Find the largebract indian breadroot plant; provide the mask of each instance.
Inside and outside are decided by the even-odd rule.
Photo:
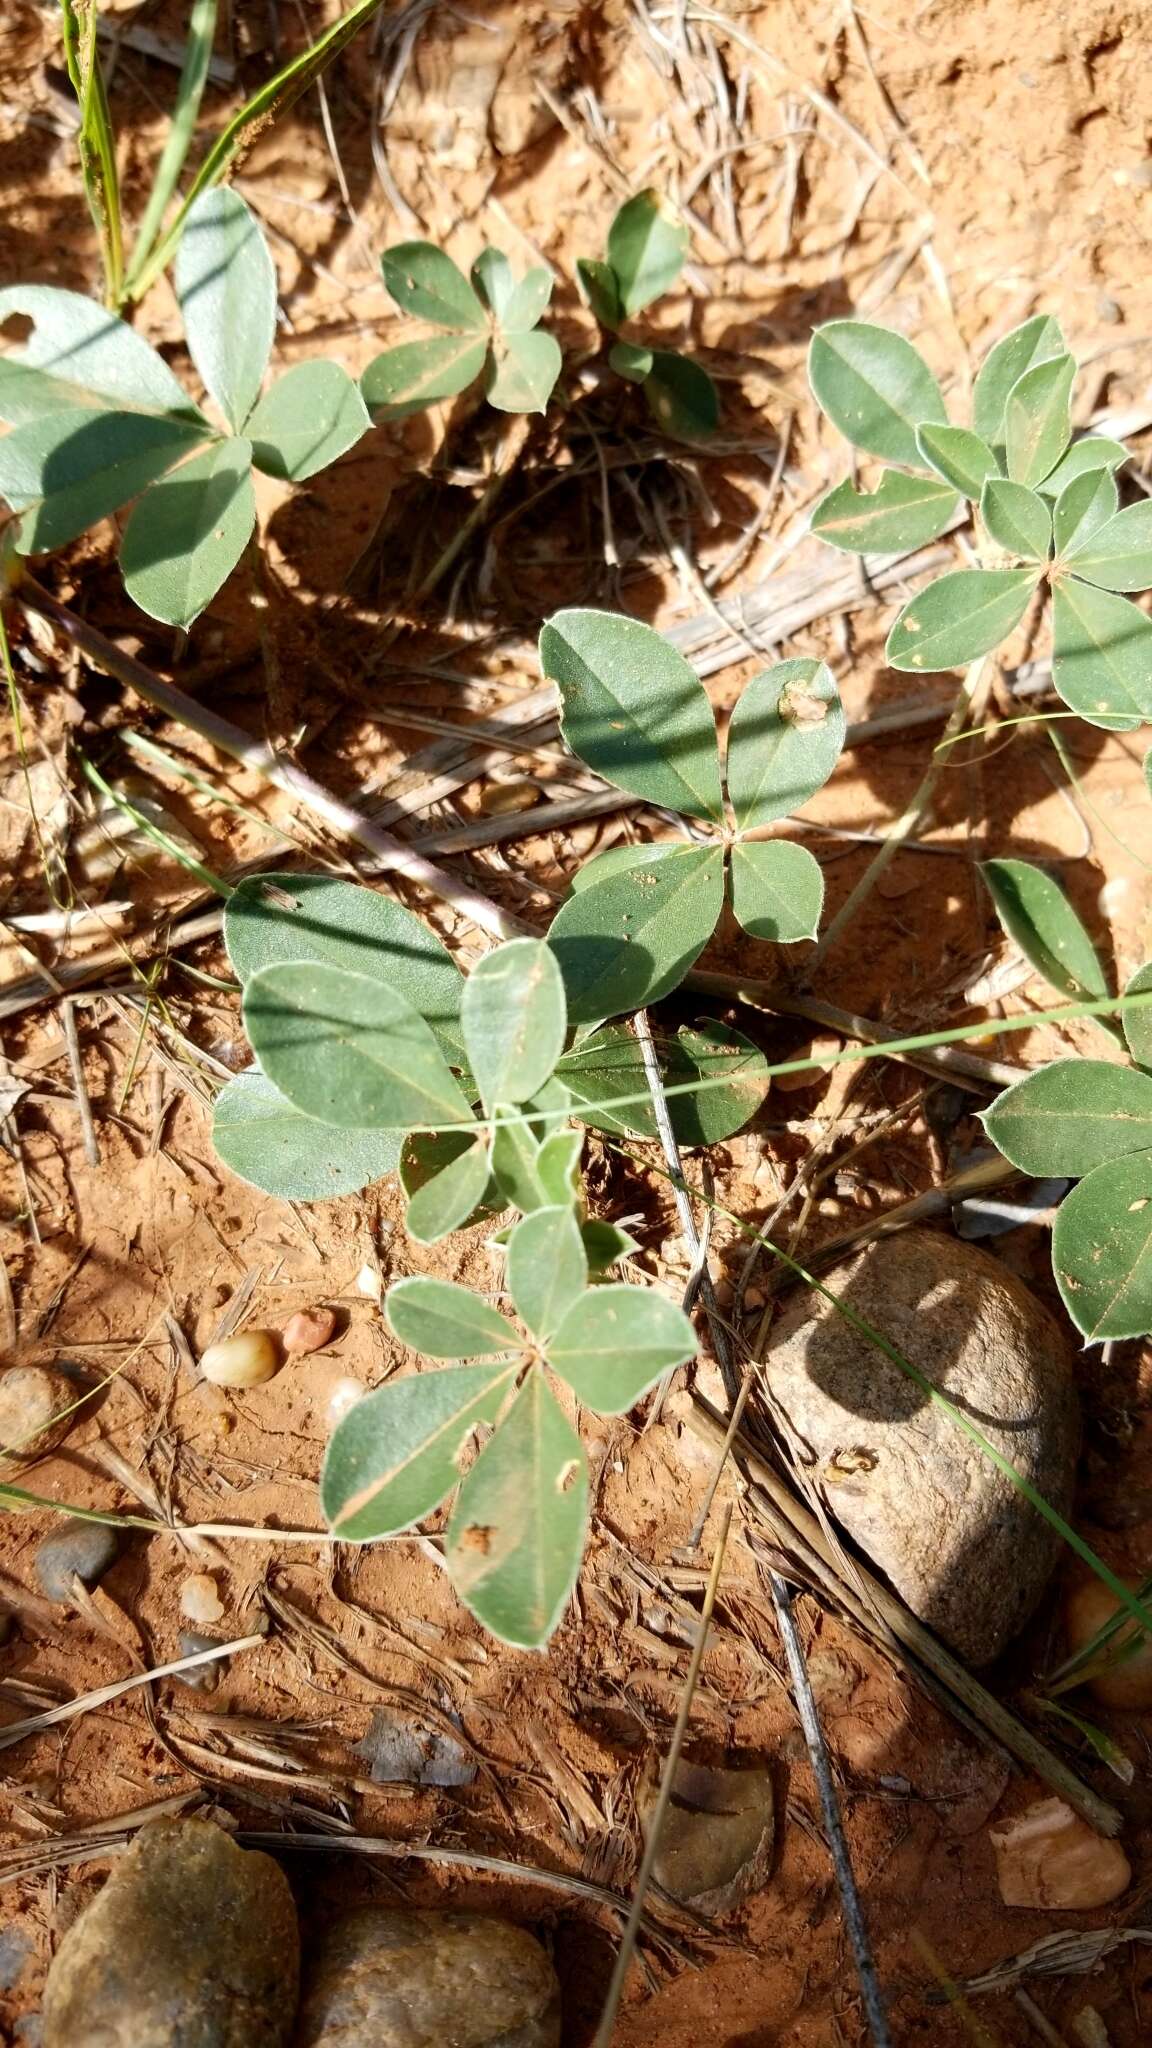
[[[363,372],[360,389],[375,418],[400,418],[462,393],[483,376],[486,402],[508,413],[543,412],[563,366],[556,338],[538,326],[552,295],[553,278],[546,266],[533,267],[517,280],[506,254],[486,247],[471,266],[471,282],[444,251],[427,242],[411,241],[385,251],[380,261],[384,284],[400,310],[437,332],[394,345],[374,358]]]
[[[955,570],[930,583],[902,608],[889,633],[885,658],[897,669],[920,674],[963,666],[991,652],[1017,627],[1034,596],[1047,584],[1051,592],[1052,670],[1055,689],[1072,711],[1104,729],[1129,730],[1152,718],[1152,621],[1128,595],[1152,587],[1152,502],[1145,497],[1121,508],[1117,477],[1129,457],[1121,442],[1089,434],[1073,438],[1070,408],[1077,367],[1055,319],[1040,314],[1010,332],[990,351],[974,381],[970,425],[950,424],[939,383],[917,349],[900,334],[856,320],[836,320],[815,330],[809,356],[810,385],[824,413],[856,447],[888,464],[876,488],[866,492],[847,479],[821,499],[811,529],[834,546],[856,553],[888,553],[920,548],[975,513],[982,536],[979,567]]]

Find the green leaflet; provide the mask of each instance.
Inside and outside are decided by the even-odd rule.
[[[486,1138],[479,1136],[453,1150],[439,1171],[428,1177],[409,1195],[405,1224],[408,1234],[417,1242],[429,1244],[466,1225],[484,1201],[490,1178],[489,1152]],[[454,1133],[434,1134],[433,1143],[448,1139],[450,1145]],[[411,1137],[406,1143],[405,1151],[415,1142]]]
[[[1152,1006],[1125,1013],[1122,1020],[1125,1038],[1132,1056],[1142,1067],[1152,1067]],[[1152,965],[1145,965],[1134,974],[1126,985],[1125,994],[1142,994],[1152,991]]]
[[[240,433],[257,398],[272,348],[276,317],[276,275],[260,226],[240,195],[222,184],[201,194],[189,209],[176,255],[174,281],[183,317],[189,352],[205,384],[233,430]]]
[[[0,439],[0,494],[21,517],[18,543],[21,553],[47,552],[62,547],[100,519],[109,516],[165,472],[203,438],[206,430],[183,420],[140,413],[73,409],[29,420]]]
[[[917,430],[917,447],[921,461],[970,500],[978,501],[986,479],[997,474],[998,467],[994,451],[979,434],[963,428],[928,422]]]
[[[1102,1164],[1067,1195],[1057,1211],[1053,1234],[1053,1269],[1065,1306],[1077,1327],[1091,1342],[1140,1336],[1152,1329],[1152,1152],[1143,1152]]]
[[[217,1156],[241,1179],[270,1195],[286,1201],[316,1201],[354,1194],[395,1171],[401,1149],[396,1132],[350,1131],[324,1125],[296,1110],[257,1069],[240,1074],[224,1086],[215,1101],[212,1135]]]
[[[500,1194],[508,1204],[527,1214],[541,1207],[553,1205],[554,1198],[543,1184],[539,1169],[541,1143],[526,1124],[497,1122],[493,1127],[491,1153],[493,1177]]]
[[[723,903],[723,853],[717,848],[684,849],[655,864],[641,865],[573,895],[561,908],[547,935],[563,972],[570,1023],[595,1022],[659,999],[682,980],[702,951],[715,928]]]
[[[946,574],[915,595],[897,616],[887,639],[886,658],[892,667],[905,672],[931,672],[965,665],[999,645],[1020,620],[1037,581],[1037,571],[1030,569],[962,570]]]
[[[857,553],[901,552],[925,545],[948,528],[957,506],[957,492],[953,483],[887,470],[875,492],[860,492],[848,478],[822,498],[811,518],[812,531],[824,541],[845,551]],[[960,430],[937,429],[941,434]]]
[[[1152,1150],[1152,1076],[1106,1061],[1065,1058],[1030,1073],[1003,1092],[982,1117],[990,1139],[1011,1162],[1029,1174],[1082,1176],[1104,1163],[1130,1153]]]
[[[1110,730],[1129,731],[1152,717],[1152,621],[1130,600],[1069,577],[1058,577],[1053,583],[1053,682],[1062,700],[1087,721]]]
[[[550,1077],[563,1050],[567,1026],[564,987],[554,952],[542,941],[519,938],[492,950],[477,963],[464,985],[460,1017],[469,1064],[488,1112],[500,1104],[522,1103],[534,1096]]]
[[[680,273],[690,242],[687,228],[673,204],[651,187],[632,197],[618,210],[610,226],[607,241],[607,260],[615,281],[619,307],[624,318],[631,318],[672,287]]]
[[[918,468],[922,461],[916,438],[918,428],[926,423],[944,423],[947,415],[937,381],[916,349],[903,337],[878,326],[851,320],[838,320],[816,328],[811,341],[808,363],[809,382],[820,406],[847,439],[860,448],[894,462]]]
[[[1067,449],[1071,432],[1070,399],[1077,368],[1074,359],[1068,355],[1035,364],[1012,386],[1005,405],[1004,424],[1007,469],[1010,479],[1033,487],[1050,474]]]
[[[499,410],[511,413],[544,412],[562,368],[561,350],[555,338],[545,330],[528,332],[504,332],[501,343],[489,353],[485,393],[489,404]]]
[[[991,538],[1010,555],[1032,561],[1046,562],[1052,541],[1053,523],[1050,506],[1035,491],[1007,479],[989,478],[984,486],[980,502],[981,517]]]
[[[399,1181],[409,1204],[406,1224],[411,1232],[412,1205],[417,1202],[416,1214],[419,1221],[427,1218],[428,1210],[420,1201],[424,1191],[453,1169],[456,1163],[472,1153],[478,1137],[473,1129],[465,1127],[434,1132],[411,1132],[404,1138],[399,1157]],[[452,1229],[489,1220],[505,1206],[490,1170],[477,1202]],[[450,1184],[458,1190],[461,1178],[468,1179],[468,1168],[462,1176],[454,1176]]]
[[[675,1135],[683,1147],[716,1143],[743,1127],[761,1106],[770,1087],[766,1060],[758,1048],[739,1031],[713,1021],[704,1021],[695,1029],[683,1025],[672,1040],[657,1044],[665,1089],[677,1089],[697,1079],[707,1079],[708,1087],[697,1095],[671,1092],[667,1102]],[[639,1044],[626,1024],[616,1022],[589,1036],[564,1056],[559,1071],[575,1097],[576,1111],[584,1121],[602,1130],[654,1138],[659,1135],[651,1105],[638,1100],[620,1111],[601,1110],[598,1103],[640,1094],[647,1085]],[[729,1081],[725,1088],[715,1085],[722,1075]]]
[[[1081,529],[1065,552],[1066,565],[1076,576],[1112,591],[1142,591],[1152,585],[1152,500],[1144,499],[1119,511],[1093,531],[1086,533]]]
[[[505,308],[515,288],[514,272],[505,252],[487,246],[472,263],[470,274],[472,288],[487,305],[499,325]]]
[[[358,442],[372,425],[361,391],[342,366],[334,361],[314,361],[298,364],[276,380],[256,406],[246,425],[256,466],[268,474],[293,482],[303,481],[332,464]]]
[[[612,331],[619,326],[625,317],[621,307],[616,278],[609,264],[595,259],[578,259],[576,266],[577,279],[592,312],[601,325]]]
[[[525,333],[536,327],[550,303],[554,282],[552,273],[545,266],[536,266],[529,269],[514,286],[504,302],[503,309],[499,316],[499,323],[505,335],[515,335]]]
[[[471,1108],[451,1073],[431,1029],[407,999],[380,979],[316,962],[289,962],[262,968],[249,979],[244,994],[244,1022],[257,1059],[275,1086],[306,1114],[343,1127],[406,1129],[414,1123],[446,1124],[471,1121]]]
[[[410,1276],[394,1282],[385,1298],[386,1321],[398,1341],[425,1355],[442,1359],[461,1359],[524,1351],[523,1340],[512,1324],[482,1298],[464,1286],[423,1276]]]
[[[397,305],[406,313],[451,331],[485,333],[487,322],[483,306],[469,282],[451,259],[429,242],[409,241],[385,251],[380,259],[384,285]]]
[[[361,376],[361,392],[366,405],[374,415],[395,419],[461,393],[482,373],[488,353],[487,338],[451,334],[401,344],[380,354],[369,363]]]
[[[679,1307],[660,1294],[624,1283],[614,1283],[591,1289],[570,1307],[547,1346],[548,1363],[574,1390],[581,1402],[602,1414],[623,1414],[667,1371],[695,1356],[696,1342],[692,1325]]]
[[[587,1469],[580,1440],[560,1408],[541,1371],[531,1370],[508,1415],[480,1454],[460,1489],[446,1535],[446,1564],[455,1589],[470,1611],[500,1639],[522,1648],[542,1648],[558,1625],[577,1578],[586,1535],[588,1504]]]
[[[516,1368],[500,1364],[451,1368],[395,1379],[361,1398],[337,1425],[326,1451],[320,1481],[320,1508],[333,1535],[343,1541],[368,1542],[411,1526],[437,1508],[460,1479],[459,1459],[477,1423],[494,1422],[513,1384]]]
[[[651,354],[651,365],[643,383],[645,399],[654,418],[666,433],[688,440],[699,439],[716,431],[720,422],[719,395],[714,381],[698,362],[677,352],[656,350]]]
[[[1066,347],[1059,325],[1049,316],[1038,314],[1013,330],[992,348],[977,375],[973,389],[973,427],[990,447],[998,448],[1005,442],[1005,413],[1009,394],[1021,377],[1039,363],[1067,355]]]
[[[642,383],[653,368],[653,353],[651,348],[626,341],[619,341],[613,345],[609,352],[609,365],[619,375],[631,382]]]
[[[1108,438],[1086,435],[1074,441],[1053,471],[1044,479],[1039,488],[1045,495],[1059,496],[1074,478],[1090,471],[1107,470],[1110,474],[1128,460],[1128,452],[1122,443]]]
[[[981,863],[981,874],[991,894],[1002,926],[1037,970],[1059,992],[1072,1001],[1102,999],[1109,994],[1106,976],[1090,937],[1058,884],[1040,868],[1020,860],[1002,859]]]
[[[588,1261],[579,1225],[569,1205],[545,1206],[526,1216],[514,1227],[507,1245],[506,1282],[518,1315],[537,1339],[548,1340],[574,1303],[584,1295],[588,1282]]]
[[[567,743],[582,760],[607,779],[655,804],[718,823],[722,820],[722,800],[714,718],[706,692],[690,665],[661,635],[636,620],[599,610],[575,609],[556,612],[541,631],[539,647],[542,672],[557,684],[563,709],[562,728]]]
[[[0,324],[17,314],[33,321],[32,331],[16,355],[5,358],[84,388],[88,392],[117,405],[178,415],[206,426],[203,414],[190,398],[160,355],[121,319],[86,296],[45,285],[16,285],[0,290]],[[18,418],[22,415],[2,413],[0,417]]]
[[[252,444],[238,437],[217,443],[145,489],[130,514],[121,547],[120,564],[127,591],[144,612],[172,626],[189,627],[212,600],[242,556],[255,527],[256,511],[251,475]]]
[[[736,841],[731,848],[731,889],[733,913],[743,928],[756,938],[778,945],[816,937],[824,896],[823,872],[808,849],[784,840]]]
[[[826,665],[813,659],[794,658],[761,672],[746,684],[733,710],[727,736],[726,782],[737,827],[742,832],[776,821],[805,804],[828,779],[842,750],[845,728],[843,708],[833,676]]]
[[[426,1020],[454,1061],[464,1047],[459,1019],[463,979],[453,957],[422,919],[380,891],[322,874],[279,872],[250,877],[236,887],[224,911],[224,938],[230,961],[240,981],[246,982],[261,968],[280,963],[314,961],[377,977],[399,989]]]
[[[1077,543],[1088,540],[1108,523],[1118,509],[1118,491],[1113,475],[1107,468],[1084,470],[1069,480],[1056,499],[1053,512],[1054,539],[1057,556],[1061,557]]]

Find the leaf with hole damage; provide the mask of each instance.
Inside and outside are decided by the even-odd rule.
[[[257,404],[247,423],[247,434],[252,443],[254,464],[267,474],[300,483],[335,462],[361,439],[372,423],[358,386],[341,365],[330,360],[297,364],[277,379]]]
[[[1053,525],[1050,506],[1036,491],[1007,479],[989,478],[984,486],[980,502],[981,518],[990,537],[1010,555],[1028,561],[1046,561],[1051,546]]]
[[[951,425],[928,422],[917,430],[917,446],[921,461],[970,500],[978,501],[986,478],[997,474],[998,466],[994,451],[976,432]]]
[[[1056,498],[1053,511],[1053,529],[1056,554],[1062,558],[1066,551],[1088,540],[1110,521],[1118,508],[1118,491],[1113,475],[1105,468],[1083,471],[1071,479]]]
[[[824,894],[823,874],[819,864],[806,848],[781,839],[755,842],[736,841],[731,850],[731,897],[734,916],[749,934],[768,943],[783,944],[814,938],[818,929]]]
[[[216,444],[147,487],[129,515],[120,551],[120,564],[127,592],[144,612],[170,626],[189,628],[214,598],[243,555],[256,525],[256,508],[251,473],[252,444],[239,436]]]
[[[765,1055],[742,1033],[725,1024],[705,1019],[697,1027],[681,1026],[673,1040],[657,1040],[657,1051],[673,1129],[681,1146],[716,1144],[741,1129],[760,1108],[770,1087]],[[560,1070],[574,1097],[581,1119],[596,1128],[630,1136],[659,1137],[654,1111],[646,1096],[647,1082],[639,1043],[626,1025],[617,1022],[593,1033],[563,1057]],[[623,1097],[636,1098],[617,1110],[600,1106]]]
[[[658,1000],[683,979],[707,944],[723,908],[723,853],[719,847],[674,851],[658,863],[640,865],[573,895],[561,908],[547,935],[563,973],[570,1023],[596,1022]]]
[[[464,986],[460,1018],[470,1066],[485,1105],[490,1112],[499,1104],[522,1103],[537,1092],[550,1077],[563,1050],[566,1031],[566,1008],[563,982],[555,956],[545,941],[517,938],[489,952],[475,965]]]
[[[1120,510],[1093,532],[1085,534],[1082,530],[1065,550],[1065,564],[1078,577],[1113,592],[1143,591],[1152,585],[1152,499],[1143,499]]]
[[[18,542],[20,553],[33,554],[58,549],[132,499],[204,439],[205,430],[185,421],[141,413],[70,409],[58,414],[30,420],[0,438],[0,495],[20,517]]]
[[[478,1136],[463,1146],[409,1196],[405,1217],[406,1231],[418,1243],[431,1244],[467,1224],[483,1202],[490,1180],[490,1163],[486,1137]],[[451,1133],[434,1135],[451,1139]]]
[[[505,332],[501,343],[489,353],[485,392],[488,403],[498,410],[514,414],[544,412],[562,368],[561,350],[553,335],[538,329],[527,332]]]
[[[1074,1323],[1090,1342],[1142,1336],[1152,1330],[1152,1152],[1145,1152],[1100,1165],[1067,1195],[1057,1212],[1053,1233],[1053,1270],[1065,1305]]]
[[[663,1374],[695,1356],[696,1342],[692,1324],[680,1308],[661,1294],[624,1283],[615,1283],[589,1290],[569,1309],[546,1348],[548,1363],[587,1406],[602,1414],[624,1414]]]
[[[461,1479],[460,1457],[478,1424],[494,1422],[513,1384],[515,1367],[498,1364],[451,1368],[396,1379],[363,1396],[338,1424],[325,1452],[320,1481],[320,1507],[333,1536],[343,1541],[368,1542],[409,1527],[436,1509]]]
[[[1085,1175],[1103,1163],[1128,1154],[1152,1149],[1152,1076],[1108,1061],[1066,1057],[1026,1075],[1002,1093],[982,1116],[990,1139],[1011,1163],[1032,1175]]]
[[[689,232],[674,203],[652,187],[633,196],[617,210],[607,236],[607,260],[616,282],[619,304],[624,318],[631,318],[672,287],[680,273],[689,247]]]
[[[938,383],[917,349],[902,336],[870,323],[842,319],[817,328],[812,337],[808,361],[809,383],[823,411],[853,445],[891,461],[919,468],[924,463],[917,444],[917,429],[926,423],[946,423],[946,412]]]
[[[289,962],[260,969],[247,983],[244,996],[244,1025],[260,1064],[275,1086],[306,1115],[349,1128],[391,1128],[403,1131],[414,1123],[447,1124],[472,1121],[471,1107],[456,1082],[429,1026],[404,996],[381,979],[316,962]]]
[[[1057,322],[1048,315],[1036,315],[1005,335],[990,351],[976,377],[973,389],[973,425],[977,434],[992,448],[1002,447],[1005,439],[1005,412],[1010,391],[1024,374],[1040,363],[1067,356],[1066,345]]]
[[[635,619],[593,609],[570,609],[553,614],[540,633],[540,660],[543,673],[557,685],[562,705],[562,731],[569,746],[594,771],[649,802],[719,823],[723,815],[715,720],[707,694],[691,665],[658,633]]]
[[[729,798],[738,829],[744,831],[776,821],[804,805],[829,778],[842,749],[846,729],[843,708],[833,675],[825,664],[807,657],[780,662],[751,678],[742,691],[729,720],[726,753],[726,778]]]
[[[1018,624],[1038,580],[1036,569],[973,570],[954,571],[934,581],[909,601],[891,627],[885,651],[888,664],[903,672],[933,672],[965,665],[996,647]]]
[[[1109,438],[1085,435],[1073,442],[1054,470],[1037,487],[1046,495],[1058,497],[1073,479],[1089,472],[1104,470],[1111,474],[1129,459],[1127,450],[1122,443]]]
[[[361,377],[361,395],[374,417],[397,419],[459,394],[472,384],[484,368],[488,353],[487,339],[451,334],[401,344],[378,355],[367,366]]]
[[[1006,463],[1009,479],[1028,486],[1035,486],[1050,474],[1067,449],[1071,433],[1070,400],[1077,367],[1073,358],[1068,355],[1037,363],[1013,385],[1007,397],[1004,416]]]
[[[204,417],[159,354],[125,322],[87,296],[46,285],[14,285],[0,290],[0,325],[17,315],[34,323],[29,336],[4,360],[5,366],[17,364],[75,386],[112,404],[180,415],[205,425]],[[11,378],[6,395],[22,406],[18,413],[0,408],[0,419],[39,417],[46,410],[56,410],[50,387]]]
[[[215,1100],[212,1133],[214,1148],[225,1165],[242,1180],[268,1194],[286,1201],[319,1201],[357,1193],[396,1170],[400,1152],[399,1136],[395,1132],[355,1131],[324,1125],[296,1110],[258,1069],[240,1074],[226,1084]]]
[[[664,432],[684,440],[697,440],[715,432],[720,424],[720,402],[717,387],[708,372],[695,360],[678,352],[654,350],[650,369],[643,382],[644,395],[650,412]]]
[[[588,1262],[579,1225],[569,1205],[543,1207],[526,1216],[514,1227],[507,1245],[506,1280],[516,1311],[533,1335],[540,1340],[548,1339],[577,1300],[583,1296],[588,1286]]]
[[[1036,865],[1013,859],[999,859],[981,863],[980,871],[992,897],[1001,925],[1035,969],[1059,992],[1072,1001],[1104,1000],[1109,993],[1105,972],[1087,931],[1058,883]]]
[[[908,551],[926,544],[947,528],[960,501],[952,484],[888,469],[873,492],[862,492],[847,478],[821,500],[812,516],[811,529],[818,537],[841,550],[858,554]]]
[[[271,350],[276,320],[276,274],[264,236],[253,213],[234,189],[220,184],[202,193],[192,204],[184,224],[175,262],[174,279],[190,355],[206,386],[234,431],[241,431],[257,399]]]
[[[1129,599],[1064,575],[1053,583],[1053,683],[1062,700],[1088,722],[1108,730],[1127,731],[1152,718],[1152,621]]]
[[[465,276],[445,253],[427,242],[409,241],[385,251],[380,260],[385,288],[402,311],[446,329],[459,332],[485,332],[487,323],[483,305]]]
[[[524,1341],[513,1325],[479,1295],[458,1284],[420,1275],[402,1278],[391,1285],[385,1299],[386,1323],[400,1342],[425,1355],[442,1359],[463,1359],[524,1351]]]

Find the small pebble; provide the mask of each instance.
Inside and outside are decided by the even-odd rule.
[[[1133,1625],[1121,1629],[1094,1658],[1100,1667],[1086,1682],[1092,1694],[1101,1704],[1122,1710],[1145,1711],[1152,1707],[1152,1641]],[[1081,1585],[1069,1596],[1065,1608],[1065,1631],[1070,1653],[1075,1654],[1087,1649],[1104,1626],[1116,1620],[1121,1605],[1105,1585],[1094,1579]],[[1132,1593],[1139,1593],[1139,1581],[1125,1581]],[[1127,1654],[1116,1656],[1119,1646],[1123,1645]]]
[[[327,1413],[330,1425],[334,1428],[365,1394],[368,1390],[361,1381],[351,1376],[342,1376],[334,1385],[327,1400]]]
[[[1053,1797],[1036,1803],[1011,1821],[990,1830],[1001,1894],[1006,1905],[1041,1910],[1073,1911],[1100,1909],[1118,1898],[1132,1880],[1131,1865],[1118,1842],[1101,1837],[1062,1800]]]
[[[76,1390],[62,1374],[41,1366],[11,1367],[0,1376],[0,1460],[27,1462],[43,1456],[63,1442],[75,1420]]]
[[[322,1349],[330,1342],[336,1327],[336,1312],[329,1307],[317,1307],[295,1312],[285,1325],[282,1336],[284,1350],[288,1355],[308,1354]]]
[[[280,1365],[280,1354],[275,1337],[269,1331],[251,1330],[227,1338],[209,1347],[200,1358],[201,1373],[211,1384],[238,1389],[246,1389],[265,1383],[275,1375]]]
[[[50,1600],[63,1604],[73,1603],[73,1579],[78,1576],[85,1587],[94,1587],[116,1559],[120,1545],[119,1532],[115,1527],[70,1517],[40,1543],[35,1554],[35,1571],[41,1590]]]
[[[214,1577],[206,1572],[191,1574],[184,1582],[181,1590],[180,1605],[182,1614],[191,1621],[200,1624],[211,1624],[219,1621],[225,1612]]]
[[[205,1693],[214,1692],[218,1686],[223,1660],[216,1660],[178,1675],[178,1682],[193,1690]],[[189,1657],[215,1647],[220,1639],[194,1630],[182,1630],[178,1636],[178,1648],[180,1657]]]
[[[296,2041],[298,2048],[414,2048],[423,2043],[456,2043],[461,2048],[559,2048],[561,2025],[559,1987],[551,1963],[541,1946],[524,1928],[481,1914],[359,1909],[320,1931],[311,1944]]]

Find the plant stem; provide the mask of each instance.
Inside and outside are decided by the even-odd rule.
[[[181,175],[193,135],[211,59],[219,0],[193,0],[184,60],[177,88],[175,107],[145,212],[136,237],[121,296],[130,297],[136,279],[149,257],[163,223],[164,214]]]
[[[927,770],[910,803],[885,836],[884,842],[823,934],[805,967],[805,979],[809,978],[843,934],[902,845],[917,831],[930,805],[944,761],[944,752],[968,722],[979,722],[993,672],[989,657],[983,655],[969,665],[948,720],[943,737],[935,748]]]
[[[96,42],[99,0],[87,0],[88,11],[85,27],[82,32],[75,0],[60,0],[65,66],[78,103],[80,118],[77,141],[82,179],[91,217],[100,239],[106,306],[113,310],[122,300],[123,270],[122,224],[114,134]]]

